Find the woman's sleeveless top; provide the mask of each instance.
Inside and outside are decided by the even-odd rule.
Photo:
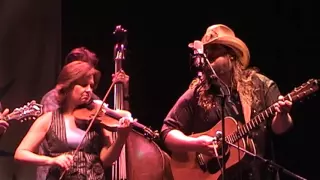
[[[79,151],[74,157],[72,166],[65,174],[63,180],[105,180],[104,170],[100,158],[100,152],[103,146],[103,136],[101,128],[90,128],[94,129],[88,132],[83,141]],[[68,153],[72,154],[75,150],[75,147],[68,145],[66,134],[66,125],[62,115],[59,108],[58,110],[53,111],[52,120],[50,127],[40,148],[40,154],[47,156],[54,157],[58,156],[64,153]],[[64,170],[58,166],[39,166],[37,170],[37,180],[58,180],[61,174]]]

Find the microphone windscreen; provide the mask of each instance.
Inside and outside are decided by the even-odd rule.
[[[194,49],[196,49],[198,53],[201,53],[202,55],[203,51],[204,47],[203,49],[203,43],[200,41],[196,40],[195,42],[194,40]]]

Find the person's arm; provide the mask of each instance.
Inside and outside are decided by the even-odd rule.
[[[23,139],[18,147],[15,152],[14,159],[18,161],[32,163],[32,164],[41,165],[48,165],[52,164],[52,159],[51,157],[39,155],[35,153],[37,151],[40,144],[43,140],[51,122],[52,113],[50,112],[44,114],[37,119],[33,124]]]
[[[108,167],[112,165],[119,157],[123,147],[126,142],[127,138],[132,127],[131,123],[133,122],[132,118],[128,117],[125,117],[119,120],[119,126],[116,140],[112,143],[111,136],[111,132],[107,131],[108,130],[103,129],[104,138],[106,143],[102,149],[100,154],[100,158],[103,163],[104,167]]]
[[[173,129],[174,130],[170,130],[166,136],[165,140],[165,144],[170,151],[175,152],[180,152],[197,151],[202,147],[204,146],[205,142],[201,141],[198,141],[201,139],[187,136],[179,130]]]
[[[185,135],[189,133],[191,127],[194,110],[192,102],[192,98],[194,90],[190,89],[182,95],[175,104],[169,112],[164,121],[163,125],[161,129],[161,137],[164,143],[169,150],[173,152],[184,151],[184,152],[189,151],[194,151],[199,148],[200,144],[199,139]]]
[[[57,99],[57,95],[58,95],[57,89],[52,89],[43,96],[40,102],[43,106],[43,111],[44,113],[49,112],[51,112],[57,109],[59,106]]]
[[[272,104],[277,103],[276,106],[276,111],[277,111],[274,117],[271,122],[271,127],[272,131],[276,134],[281,134],[285,132],[293,125],[292,120],[292,119],[289,112],[293,103],[290,101],[283,101],[282,98],[280,91],[277,85],[274,81],[269,80],[267,84],[267,88],[265,96],[266,96],[266,100],[267,106],[271,106]]]
[[[103,135],[103,145],[102,149],[100,153],[100,158],[103,163],[104,167],[107,167],[112,165],[112,163],[118,159],[120,155],[122,149],[126,141],[128,134],[128,133],[131,129],[131,125],[121,123],[124,121],[131,120],[132,122],[131,114],[130,112],[118,110],[113,110],[109,108],[108,109],[108,104],[104,103],[101,100],[93,100],[93,103],[95,103],[95,106],[99,107],[103,103],[103,107],[102,108],[107,112],[111,113],[115,113],[120,116],[125,118],[123,118],[119,119],[119,124],[120,126],[125,128],[120,128],[120,132],[118,129],[118,136],[114,142],[112,139],[112,133],[106,129],[102,129]],[[124,127],[124,125],[128,125],[128,129]]]
[[[52,112],[49,112],[41,116],[35,121],[18,147],[15,152],[14,159],[17,161],[29,163],[37,165],[57,165],[65,169],[67,169],[71,166],[73,158],[71,154],[67,154],[65,153],[60,155],[56,157],[52,157],[36,154],[40,144],[43,140],[50,126],[52,117]]]
[[[282,97],[280,95],[280,99],[278,103],[276,108],[277,110],[277,112],[275,116],[272,121],[272,129],[275,134],[280,134],[284,133],[289,130],[292,126],[293,125],[292,121],[292,117],[290,116],[289,109],[291,108],[292,102],[287,100],[285,101],[281,100]]]

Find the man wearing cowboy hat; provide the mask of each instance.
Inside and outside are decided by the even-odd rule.
[[[288,130],[292,124],[292,120],[289,113],[292,103],[291,101],[284,100],[275,82],[263,75],[258,73],[256,69],[248,67],[250,60],[250,55],[249,50],[245,43],[235,35],[234,31],[227,26],[222,24],[217,24],[208,27],[205,34],[200,41],[196,41],[188,46],[204,52],[211,65],[205,64],[202,68],[202,77],[197,79],[190,84],[190,88],[179,98],[167,115],[164,121],[161,131],[161,137],[169,152],[172,156],[172,161],[171,165],[175,179],[179,180],[184,178],[189,179],[203,179],[211,175],[202,172],[199,165],[203,159],[198,156],[190,159],[191,156],[182,156],[187,152],[197,152],[209,156],[216,156],[217,152],[217,144],[213,145],[214,135],[200,134],[209,130],[216,125],[221,122],[222,117],[231,117],[239,123],[243,124],[250,121],[250,117],[253,117],[273,104],[275,104],[275,115],[259,125],[260,129],[256,130],[252,129],[248,134],[253,141],[250,150],[255,152],[270,159],[273,152],[268,149],[271,145],[270,134],[281,134]],[[261,162],[257,160],[249,163],[244,166],[238,166],[237,171],[228,174],[228,170],[231,166],[227,165],[225,175],[229,179],[267,179],[272,176],[267,167],[259,166]],[[221,89],[228,89],[230,95],[223,101]],[[213,73],[212,68],[221,81],[221,82],[211,76]],[[219,174],[222,167],[221,164],[215,174]],[[189,170],[182,171],[183,167],[189,167]],[[226,102],[223,107],[221,102]],[[237,150],[237,156],[241,152]],[[195,172],[197,166],[199,171]],[[238,160],[243,160],[238,157]],[[224,110],[222,114],[222,107]]]

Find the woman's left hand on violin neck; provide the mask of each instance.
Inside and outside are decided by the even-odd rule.
[[[126,138],[127,138],[129,134],[132,129],[132,124],[135,120],[131,117],[129,117],[125,116],[127,117],[122,117],[119,121],[118,132],[117,130],[118,138],[120,138],[122,140],[126,140]]]

